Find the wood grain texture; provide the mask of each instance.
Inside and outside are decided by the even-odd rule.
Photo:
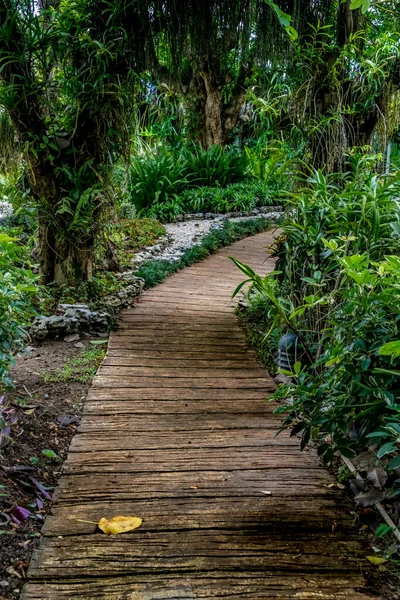
[[[243,277],[228,257],[233,255],[264,275],[275,268],[264,249],[274,240],[272,234],[264,233],[237,243],[202,262],[170,277],[161,285],[144,293],[135,303],[135,308],[123,310],[117,330],[111,335],[108,352],[88,394],[80,429],[74,438],[55,497],[52,515],[45,522],[42,541],[32,560],[21,600],[193,600],[292,600],[366,600],[372,597],[362,573],[366,552],[353,527],[353,517],[346,509],[342,491],[333,485],[329,473],[320,466],[314,449],[300,453],[298,440],[287,433],[275,437],[280,421],[273,413],[274,405],[266,401],[275,384],[246,343],[236,321],[231,293]],[[142,516],[143,526],[132,532],[111,538],[99,532],[95,525],[100,518],[118,515]]]

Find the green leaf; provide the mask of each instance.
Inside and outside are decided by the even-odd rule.
[[[382,524],[376,529],[375,534],[375,536],[378,537],[378,538],[383,536],[392,531],[392,528],[386,524]]]
[[[375,438],[373,437],[381,438],[390,437],[391,434],[387,431],[381,430],[377,430],[373,432],[372,432],[365,437],[370,438]]]
[[[389,462],[388,467],[390,470],[394,470],[400,467],[400,455],[394,458]]]
[[[381,458],[387,454],[389,454],[395,450],[396,446],[395,442],[388,442],[379,448],[377,455],[378,458]]]
[[[297,361],[294,365],[293,370],[294,368],[294,373],[298,375],[301,371],[301,362]]]
[[[50,459],[57,459],[59,458],[57,454],[53,451],[50,449],[43,449],[42,451],[42,455]]]
[[[359,8],[363,5],[364,1],[365,0],[352,0],[350,5],[350,9],[353,10],[355,10]]]
[[[396,340],[396,341],[389,342],[385,344],[379,348],[379,354],[385,356],[391,356],[396,357],[400,356],[400,340]]]
[[[369,8],[371,3],[371,0],[364,0],[362,6],[362,13],[365,14]]]
[[[301,431],[306,427],[306,423],[304,422],[298,422],[292,429],[290,435],[290,437],[292,437]]]
[[[344,446],[341,446],[339,449],[340,453],[345,457],[350,459],[355,457],[356,455],[355,451],[352,448]]]

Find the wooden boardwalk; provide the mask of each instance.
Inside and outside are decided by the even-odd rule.
[[[351,516],[344,510],[342,491],[328,486],[332,481],[312,450],[301,454],[298,440],[286,434],[275,437],[280,419],[272,415],[273,407],[264,401],[273,388],[273,381],[249,349],[235,319],[230,294],[243,277],[228,258],[231,254],[264,274],[273,268],[273,262],[266,259],[265,247],[273,238],[268,232],[237,243],[198,264],[175,275],[140,298],[135,309],[123,311],[119,329],[111,335],[108,353],[95,379],[87,401],[79,433],[74,437],[51,517],[44,523],[44,536],[29,568],[29,580],[22,592],[22,600],[105,599],[109,600],[216,599],[298,599],[363,600],[371,597],[361,571],[366,553],[353,529]],[[110,538],[97,531],[93,521],[117,515],[138,516],[144,518],[142,528]]]

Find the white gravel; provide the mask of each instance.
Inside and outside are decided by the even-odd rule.
[[[3,201],[0,201],[0,222],[4,219],[10,218],[13,213],[13,209],[12,205],[7,202]]]

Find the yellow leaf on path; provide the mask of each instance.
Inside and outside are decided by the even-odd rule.
[[[387,562],[387,559],[382,557],[372,556],[366,556],[367,560],[369,560],[372,564],[379,565],[383,564]]]
[[[137,517],[121,516],[116,516],[109,520],[103,517],[98,523],[98,526],[105,534],[110,535],[116,535],[120,533],[124,533],[135,529],[141,526],[143,520]]]

